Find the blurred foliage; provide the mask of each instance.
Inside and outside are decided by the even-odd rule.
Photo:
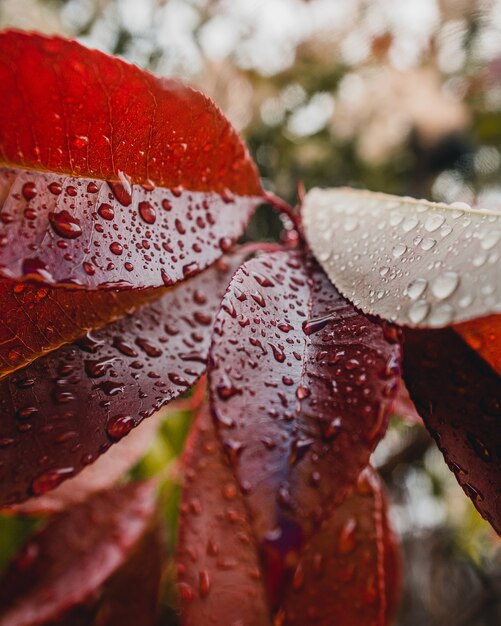
[[[501,0],[0,0],[0,27],[10,26],[78,37],[84,43],[120,55],[160,75],[176,75],[191,82],[212,97],[244,135],[268,188],[295,203],[300,180],[306,187],[346,185],[448,201],[458,200],[499,206],[501,189]],[[420,427],[395,419],[374,459],[390,489],[393,520],[403,540],[405,563],[405,594],[398,622],[401,626],[490,626],[501,623],[501,553],[498,539],[463,494],[433,443]],[[164,421],[153,447],[130,475],[136,478],[162,473],[166,477],[165,496],[166,525],[172,547],[176,531],[178,494],[176,464],[193,416],[181,410]],[[0,516],[0,567],[38,522]],[[246,235],[253,239],[275,239],[281,223],[267,206],[259,210]],[[172,597],[167,591],[163,624],[173,621]]]

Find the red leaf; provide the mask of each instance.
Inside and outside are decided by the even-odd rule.
[[[400,589],[400,561],[395,539],[388,524],[386,503],[380,482],[372,469],[365,470],[358,480],[355,490],[315,534],[296,568],[291,588],[287,589],[284,606],[273,616],[267,602],[264,582],[270,578],[263,572],[244,503],[226,456],[222,452],[207,410],[201,412],[193,426],[185,455],[186,479],[182,495],[177,555],[178,586],[183,626],[241,624],[247,626],[335,624],[343,626],[372,624],[378,626],[388,623],[395,611]]]
[[[438,331],[405,331],[404,362],[404,377],[411,397],[424,421],[443,453],[446,461],[465,492],[472,500],[479,511],[497,531],[501,533],[501,493],[499,487],[499,478],[501,474],[501,432],[499,428],[499,419],[501,415],[501,384],[499,376],[451,328]]]
[[[111,447],[107,452],[90,465],[85,467],[78,475],[65,481],[55,489],[41,496],[33,497],[22,503],[2,510],[2,513],[9,514],[37,515],[60,512],[86,500],[99,491],[112,488],[146,454],[147,450],[151,446],[162,420],[166,418],[166,410],[161,410],[148,419],[141,422],[138,427],[132,430],[130,434]]]
[[[455,325],[454,328],[469,345],[473,349],[480,354],[487,363],[501,376],[501,315],[493,315]]]
[[[203,408],[193,426],[185,452],[186,480],[183,491],[180,510],[178,545],[176,557],[182,622],[183,626],[221,626],[225,624],[241,624],[245,626],[272,626],[261,576],[260,565],[245,507],[231,469],[221,449],[215,433],[208,408]]]
[[[160,297],[165,290],[155,289],[120,291],[103,290],[90,292],[82,289],[68,289],[56,288],[37,282],[21,282],[0,278],[0,299],[1,307],[0,330],[0,378],[64,344],[75,340],[93,329],[101,327],[120,318],[146,302]]]
[[[297,551],[314,526],[326,516],[335,504],[340,503],[367,463],[372,450],[385,431],[398,382],[400,348],[396,332],[368,319],[340,296],[316,264],[293,251],[283,251],[251,260],[238,270],[232,281],[216,319],[209,372],[211,397],[220,435],[233,464],[250,509],[256,534],[270,562],[285,563],[289,555]],[[279,585],[282,577],[277,573],[274,584]]]
[[[293,582],[276,623],[285,626],[302,626],[306,625],[337,626],[384,626],[390,622],[395,613],[400,593],[400,557],[396,541],[388,522],[385,494],[376,472],[369,467],[361,474],[354,492],[341,505],[313,538],[295,571]]]
[[[139,291],[125,295],[95,294],[96,289],[112,288],[118,290],[170,286],[210,266],[240,235],[263,194],[254,165],[237,133],[209,98],[175,81],[158,79],[130,64],[59,38],[9,31],[0,34],[0,83],[3,87],[0,105],[0,171],[0,275],[7,279],[0,288],[4,324],[0,326],[0,377],[93,328],[109,323],[144,301]],[[47,295],[36,315],[32,301],[40,296],[37,286],[28,286],[26,294],[13,296],[11,281],[34,280],[44,283]],[[62,294],[48,288],[47,283],[92,289],[91,293]],[[37,321],[25,324],[27,316]],[[53,320],[45,330],[45,320]]]
[[[37,279],[44,282],[78,286],[90,289],[108,288],[119,289],[170,286],[201,271],[223,254],[242,233],[249,218],[259,199],[255,196],[222,195],[216,192],[186,190],[181,192],[160,187],[133,185],[126,199],[117,190],[116,183],[64,176],[53,173],[7,168],[0,168],[0,216],[2,223],[0,246],[0,274],[12,279]],[[21,191],[28,184],[35,186],[38,191],[35,197],[28,202]],[[57,195],[50,191],[54,184],[59,185]],[[192,150],[194,159],[198,153],[195,145]],[[98,191],[89,192],[90,185]]]
[[[103,492],[50,520],[46,526],[32,537],[9,566],[0,583],[0,626],[31,626],[57,623],[62,625],[147,626],[154,623],[162,566],[162,543],[157,526],[155,488],[149,483],[131,483],[119,489]]]
[[[156,410],[187,390],[205,370],[212,321],[231,275],[249,253],[243,248],[184,284],[169,291],[158,301],[144,306],[133,315],[95,332],[92,336],[73,344],[66,345],[0,381],[0,462],[2,466],[2,480],[0,484],[0,502],[5,505],[21,501],[32,495],[40,495],[56,487],[64,480],[76,474]]]
[[[167,188],[181,185],[190,190],[223,192],[227,189],[241,195],[261,195],[261,189],[254,166],[237,134],[217,107],[204,95],[174,80],[159,79],[133,65],[64,39],[12,31],[7,31],[0,36],[0,81],[3,86],[3,96],[0,103],[2,161],[6,164],[106,180],[117,179],[119,170],[129,175],[134,183],[153,184]]]

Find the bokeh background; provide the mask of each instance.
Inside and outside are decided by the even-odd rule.
[[[81,42],[121,56],[160,75],[179,76],[209,94],[243,134],[260,169],[266,187],[295,204],[298,182],[306,187],[348,185],[438,200],[501,203],[501,0],[0,0],[0,29],[7,26],[77,37]],[[398,626],[494,626],[501,623],[501,550],[499,541],[464,496],[422,427],[396,418],[374,458],[388,486],[392,500],[392,516],[404,546],[405,595],[397,622]],[[162,427],[153,447],[134,473],[148,476],[178,455],[190,416],[179,415]],[[0,567],[36,522],[0,517]],[[277,237],[278,219],[264,207],[250,225],[249,236],[262,240]],[[175,527],[175,498],[166,518],[172,533]],[[168,604],[161,623],[170,623]]]

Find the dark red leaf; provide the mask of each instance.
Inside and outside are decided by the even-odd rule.
[[[5,505],[21,501],[32,495],[40,495],[58,486],[61,482],[77,473],[159,408],[187,390],[205,370],[213,318],[232,274],[249,253],[243,248],[179,287],[171,289],[158,301],[145,305],[134,314],[110,325],[75,343],[66,345],[0,381],[0,462],[3,470],[0,485],[0,502]]]
[[[269,577],[263,570],[242,496],[205,407],[194,423],[184,458],[186,478],[182,495],[177,555],[178,587],[183,626],[240,624],[244,626],[299,625],[382,626],[388,623],[395,611],[400,589],[400,561],[395,539],[388,524],[386,503],[380,482],[374,470],[367,468],[359,478],[354,491],[314,535],[296,567],[292,583],[286,593],[285,602],[277,614],[273,615],[267,602],[265,584]]]
[[[153,289],[118,291],[103,290],[90,292],[82,289],[72,289],[54,288],[49,285],[33,282],[21,282],[0,278],[0,300],[1,306],[0,329],[0,378],[64,344],[75,340],[93,329],[101,327],[120,318],[146,302],[159,298],[166,289]]]
[[[208,409],[204,407],[198,416],[190,435],[184,457],[186,476],[180,510],[178,546],[176,557],[178,573],[178,588],[183,626],[219,626],[230,624],[240,624],[244,626],[272,626],[261,575],[260,565],[245,507],[230,466],[220,447]]]
[[[151,446],[161,424],[163,420],[168,418],[167,413],[171,406],[159,411],[146,420],[144,420],[124,438],[111,447],[107,452],[90,465],[86,466],[79,474],[65,481],[52,491],[37,497],[33,497],[19,504],[1,510],[5,514],[39,515],[60,512],[88,499],[96,492],[111,488],[121,480],[127,472],[133,468],[147,452]]]
[[[276,623],[285,626],[332,626],[384,626],[390,623],[398,604],[400,588],[400,557],[396,541],[388,522],[386,499],[381,483],[375,471],[368,467],[360,476],[354,492],[341,505],[313,538],[295,571],[292,585],[288,592]]]
[[[411,397],[424,421],[444,455],[445,459],[465,492],[472,500],[479,511],[497,531],[501,533],[501,494],[499,478],[501,474],[501,432],[499,428],[499,420],[501,416],[501,382],[499,377],[482,358],[471,349],[451,328],[438,331],[405,331],[404,362],[404,377]]]
[[[220,435],[236,471],[241,489],[245,493],[257,537],[269,562],[283,563],[299,548],[315,526],[342,500],[365,466],[374,447],[385,431],[398,384],[400,349],[397,332],[367,318],[341,297],[317,265],[294,251],[283,251],[251,260],[239,269],[232,281],[216,319],[209,372],[211,397]],[[271,573],[278,586],[282,576]]]
[[[57,623],[63,626],[147,626],[154,623],[162,568],[162,542],[157,523],[155,489],[151,483],[131,483],[119,489],[103,492],[50,520],[45,527],[31,538],[7,569],[0,582],[0,626],[39,626]]]

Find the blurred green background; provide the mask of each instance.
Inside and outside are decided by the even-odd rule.
[[[0,0],[0,25],[77,37],[85,44],[122,56],[160,75],[177,75],[210,95],[244,135],[267,187],[293,203],[297,201],[297,187],[348,185],[433,199],[495,205],[501,203],[501,0]],[[501,623],[501,553],[499,541],[462,493],[434,445],[420,427],[396,419],[374,458],[391,492],[393,521],[402,538],[405,554],[405,594],[398,621],[398,626],[493,626]],[[190,416],[184,415],[162,428],[151,451],[133,472],[135,476],[150,475],[178,455]],[[32,528],[34,521],[0,518],[0,567]],[[276,238],[278,220],[268,209],[259,211],[248,231],[251,238]],[[175,498],[171,499],[166,518],[171,533],[175,526]]]

